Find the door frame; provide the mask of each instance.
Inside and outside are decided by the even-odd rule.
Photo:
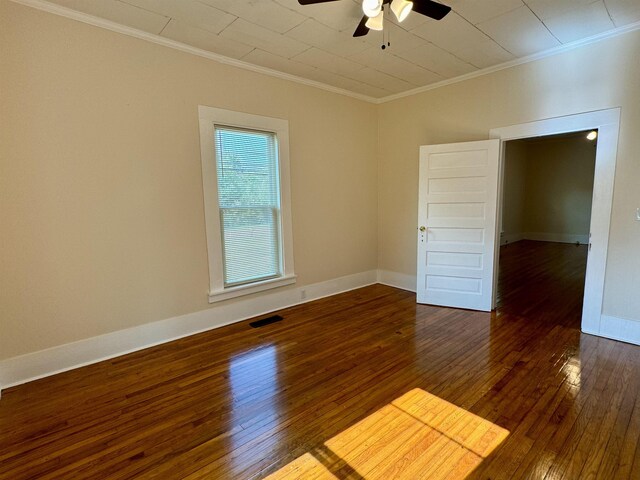
[[[586,272],[581,329],[584,333],[600,334],[607,257],[618,141],[621,108],[608,109],[581,113],[491,129],[489,138],[500,139],[498,191],[497,198],[494,267],[493,308],[496,302],[500,240],[500,232],[502,228],[502,211],[505,153],[505,141],[577,132],[587,130],[598,130],[589,242],[590,246]]]

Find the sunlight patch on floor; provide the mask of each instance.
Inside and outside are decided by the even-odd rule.
[[[410,479],[429,478],[465,479],[508,435],[508,431],[486,420],[420,389],[414,389],[329,440],[325,444],[306,453],[267,478],[273,480],[305,478],[324,479]]]

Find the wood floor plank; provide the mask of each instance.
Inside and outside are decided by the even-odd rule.
[[[379,284],[279,311],[284,321],[253,330],[246,321],[5,390],[0,405],[0,479],[196,479],[329,478],[371,479],[418,478],[640,479],[640,348],[579,333],[586,253],[586,246],[523,241],[501,248],[498,308],[492,314],[415,304],[415,294]]]

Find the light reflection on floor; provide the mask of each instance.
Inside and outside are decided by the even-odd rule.
[[[508,431],[492,423],[420,389],[414,389],[327,441],[321,446],[306,453],[267,478],[273,480],[304,478],[333,479],[403,479],[436,478],[464,479],[509,435]]]
[[[579,357],[569,359],[563,366],[562,370],[566,377],[568,383],[579,390],[581,386],[581,362]]]
[[[254,460],[254,453],[240,447],[244,444],[244,429],[252,425],[242,422],[251,417],[251,423],[268,423],[281,416],[279,397],[280,386],[278,368],[277,347],[274,343],[236,355],[229,361],[229,382],[233,405],[231,422],[232,428],[230,438],[231,463],[239,469]],[[276,431],[271,438],[277,440],[281,431]]]

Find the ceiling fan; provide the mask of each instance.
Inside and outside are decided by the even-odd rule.
[[[362,7],[364,15],[353,34],[353,37],[358,37],[366,35],[371,30],[383,30],[384,13],[385,5],[389,4],[391,10],[401,23],[409,14],[412,10],[416,12],[436,20],[441,20],[451,11],[451,7],[442,4],[431,0],[362,0]],[[298,0],[299,4],[304,5],[316,4],[329,2],[337,0]]]

